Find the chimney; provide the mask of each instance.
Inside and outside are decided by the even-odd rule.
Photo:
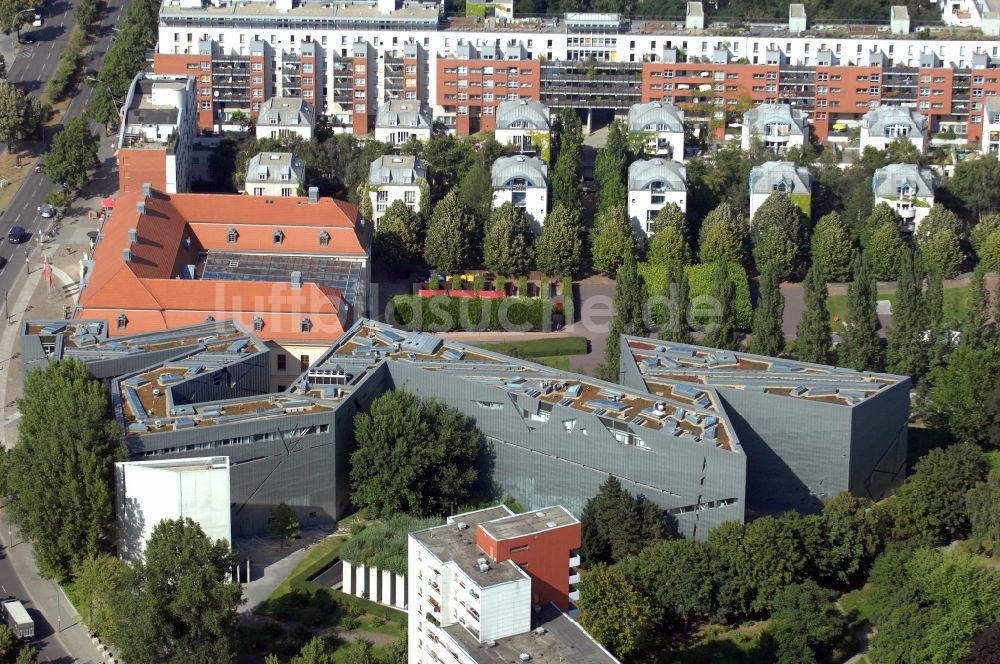
[[[132,263],[132,253],[130,248],[125,248],[123,251],[123,258],[125,263]]]
[[[318,203],[319,198],[319,194],[318,187],[313,186],[308,188],[308,197],[309,203]]]
[[[142,192],[145,197],[148,197],[152,195],[152,187],[151,183],[143,183],[142,188]]]
[[[138,215],[143,216],[146,214],[146,205],[145,201],[139,201],[136,205]]]
[[[136,228],[130,228],[128,231],[128,239],[129,243],[137,243],[138,239],[137,230]]]
[[[291,280],[291,285],[293,289],[300,289],[302,285],[302,275],[300,271],[292,271],[290,276]]]

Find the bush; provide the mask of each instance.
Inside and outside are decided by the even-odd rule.
[[[477,293],[481,292],[484,288],[485,284],[485,278],[483,274],[475,274],[473,282],[473,290]]]
[[[528,288],[528,280],[527,276],[521,276],[518,280],[518,297],[529,297]]]
[[[70,204],[70,195],[57,189],[50,192],[46,198],[46,202],[56,208],[64,208]]]
[[[547,276],[542,276],[540,283],[540,292],[539,296],[543,299],[550,300],[551,291],[550,278]]]
[[[748,278],[744,266],[734,263],[728,263],[729,273],[736,287],[736,306],[737,324],[742,329],[749,329],[752,321],[752,309]],[[689,283],[689,297],[693,307],[697,305],[696,298],[711,295],[716,267],[716,263],[702,263],[684,267]],[[655,296],[664,292],[667,266],[640,263],[638,267],[640,275],[645,283],[649,295]],[[653,321],[658,324],[663,324],[663,307],[653,307],[652,314]]]
[[[573,294],[573,282],[570,276],[563,277],[562,286],[564,310],[566,325],[572,324],[575,320],[575,302]]]
[[[432,272],[429,277],[427,285],[429,290],[439,290],[440,282],[440,276],[437,272]]]
[[[536,298],[517,297],[500,299],[452,297],[445,295],[426,297],[407,295],[397,295],[392,300],[393,306],[392,317],[394,323],[411,330],[442,332],[453,330],[503,330],[507,327],[522,327],[526,330],[547,331],[551,326],[552,302]]]
[[[456,274],[451,277],[451,287],[450,285],[451,290],[458,291],[462,290],[462,283],[461,275]]]

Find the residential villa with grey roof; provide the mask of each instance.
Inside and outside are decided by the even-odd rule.
[[[417,213],[421,212],[422,190],[427,184],[427,168],[420,159],[412,155],[382,155],[370,164],[368,179],[368,194],[371,203],[372,215],[376,228],[388,208],[397,200],[401,200],[411,212]]]
[[[495,116],[495,138],[501,145],[512,145],[521,153],[531,152],[537,154],[538,148],[536,141],[547,145],[550,137],[551,125],[549,110],[544,104],[533,100],[521,99],[504,101],[497,106]]]
[[[289,152],[264,152],[257,154],[250,159],[245,177],[244,193],[255,196],[280,196],[287,197],[300,195],[300,191],[304,191],[306,167],[303,160]]]
[[[256,127],[256,135],[257,139],[268,138],[277,138],[289,135],[296,135],[307,141],[311,140],[315,131],[316,115],[315,107],[311,104],[298,97],[273,97],[266,100],[261,106],[257,116]]]
[[[808,169],[787,161],[770,161],[753,168],[749,175],[750,215],[751,224],[758,208],[774,193],[780,193],[789,196],[808,217],[811,209],[811,197],[812,177]]]
[[[929,213],[934,204],[935,194],[935,180],[932,170],[911,164],[890,164],[875,171],[872,180],[874,204],[887,203],[901,218],[901,229],[907,233],[914,233],[921,222]]]
[[[628,129],[630,133],[645,135],[646,153],[679,162],[684,162],[684,112],[673,104],[654,101],[652,102],[632,105],[628,112]]]
[[[665,206],[672,203],[678,206],[682,212],[686,212],[687,194],[686,168],[683,164],[663,158],[635,161],[628,167],[628,213],[634,231],[640,239],[648,239],[652,233],[653,222],[659,211]]]
[[[896,139],[902,138],[908,140],[921,152],[925,151],[928,143],[928,133],[929,125],[927,117],[908,107],[881,105],[862,115],[860,127],[860,149],[867,147],[883,150]]]
[[[744,113],[741,137],[741,146],[743,150],[750,150],[751,137],[757,137],[765,148],[779,154],[788,148],[794,146],[803,147],[808,139],[809,125],[804,112],[782,103],[764,103]]]
[[[397,146],[407,142],[411,137],[420,140],[430,140],[432,128],[432,116],[430,108],[426,103],[420,100],[391,100],[379,105],[375,125],[375,138],[380,141],[390,143]]]
[[[491,170],[491,179],[493,191],[493,208],[498,208],[508,202],[523,210],[534,233],[540,233],[548,211],[548,167],[540,158],[523,155],[514,156],[498,158],[493,164]]]

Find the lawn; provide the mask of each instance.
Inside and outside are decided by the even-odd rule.
[[[482,343],[474,344],[484,349],[520,358],[537,360],[563,356],[587,354],[589,348],[587,338],[580,336],[560,337],[547,338],[519,341],[509,341],[490,343]]]
[[[945,320],[953,321],[962,320],[966,317],[968,305],[969,289],[967,286],[944,289],[943,293]],[[846,320],[848,311],[846,295],[830,295],[827,301],[827,307],[832,319],[839,317],[839,322],[834,323],[834,331],[841,331]],[[888,300],[894,304],[895,300],[895,294],[881,294],[877,296],[877,300]]]
[[[729,628],[725,626],[714,624],[704,627],[689,644],[663,652],[658,661],[667,664],[712,664],[716,662],[724,662],[728,664],[754,664],[754,651],[759,644],[761,635],[767,622],[756,622]]]
[[[870,603],[870,589],[866,585],[865,587],[847,592],[842,595],[839,600],[840,605],[843,612],[850,620],[852,624],[857,624],[861,622],[871,622],[873,619],[873,608]]]

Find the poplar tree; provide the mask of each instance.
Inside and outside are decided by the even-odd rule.
[[[783,330],[784,300],[777,277],[773,270],[768,270],[761,276],[760,285],[760,297],[753,318],[752,336],[748,346],[749,351],[756,354],[768,356],[778,356],[784,349],[785,342]]]
[[[986,269],[980,265],[975,270],[970,284],[969,307],[966,323],[962,331],[962,342],[976,348],[981,348],[992,337],[993,327],[991,321],[991,295],[986,286],[985,277]]]
[[[667,265],[664,295],[664,321],[660,333],[660,340],[682,343],[688,343],[692,341],[690,325],[688,321],[688,316],[690,305],[688,280],[684,266],[680,261],[674,260]]]
[[[629,252],[617,274],[614,307],[614,314],[609,330],[606,343],[606,368],[608,377],[618,381],[620,365],[619,358],[621,334],[644,336],[649,333],[644,318],[645,288],[639,276],[634,255]]]
[[[903,254],[892,315],[894,320],[888,334],[887,369],[893,373],[910,376],[915,379],[922,375],[926,365],[922,339],[925,327],[921,301],[922,281],[919,268],[911,251],[907,251]]]
[[[716,304],[719,308],[719,316],[709,323],[704,340],[706,346],[723,349],[736,349],[739,344],[739,335],[737,323],[737,314],[735,305],[736,295],[735,285],[729,275],[728,262],[722,259],[717,265],[711,292]]]
[[[797,328],[795,347],[796,356],[803,361],[824,364],[829,363],[829,353],[832,342],[832,336],[829,313],[827,309],[827,286],[824,273],[821,267],[813,265],[808,272],[805,281],[805,310]]]
[[[877,290],[875,278],[872,273],[868,252],[864,251],[855,261],[853,269],[853,279],[848,288],[848,313],[839,353],[839,364],[860,371],[882,371],[884,364],[884,353],[878,329],[879,325],[877,310]]]

